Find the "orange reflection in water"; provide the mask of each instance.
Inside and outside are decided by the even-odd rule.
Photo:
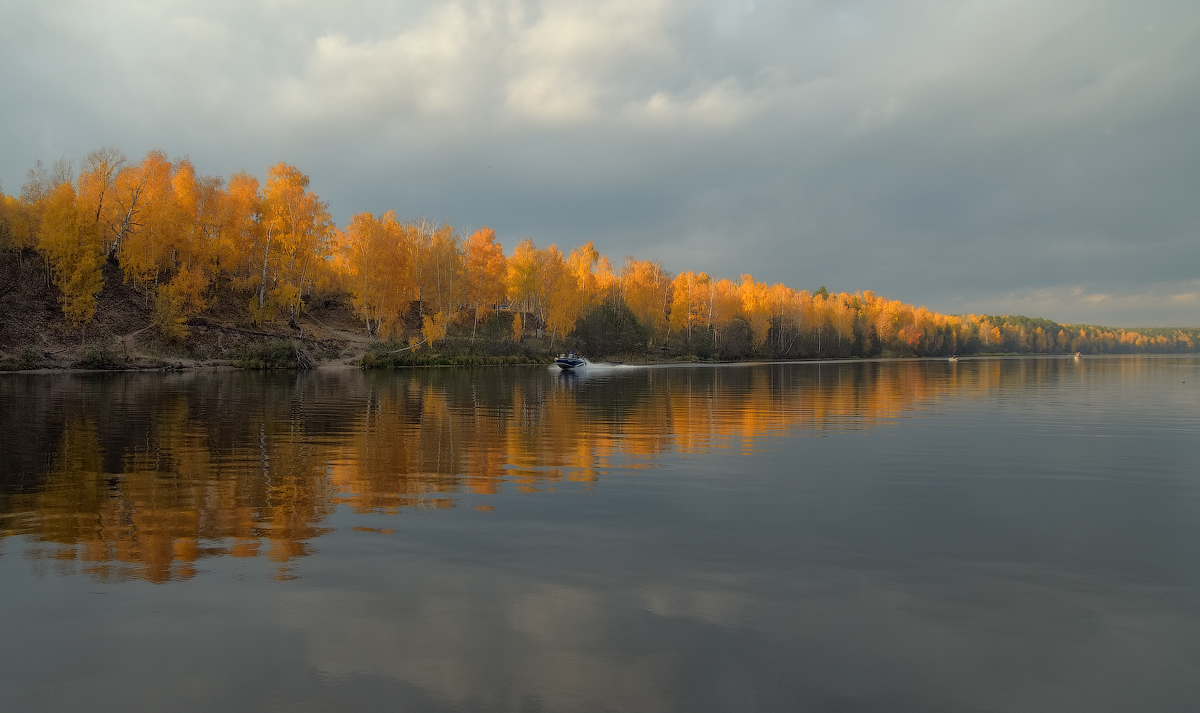
[[[570,377],[541,369],[465,369],[378,373],[332,371],[298,375],[220,374],[18,377],[0,383],[5,453],[16,454],[15,472],[0,483],[0,536],[24,535],[34,567],[66,573],[81,571],[101,580],[141,578],[157,583],[194,577],[198,559],[217,556],[266,557],[280,565],[278,577],[289,578],[288,562],[311,552],[311,541],[330,530],[321,525],[339,504],[360,512],[398,512],[405,508],[454,508],[461,494],[492,496],[510,486],[523,493],[550,489],[562,481],[596,483],[608,469],[650,467],[666,452],[698,453],[732,447],[751,454],[762,437],[871,428],[949,397],[979,398],[1000,389],[1080,377],[1091,364],[1052,359],[944,363],[919,361],[600,370]],[[487,513],[494,503],[474,508]]]

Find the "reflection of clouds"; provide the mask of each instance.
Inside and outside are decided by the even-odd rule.
[[[580,581],[567,569],[522,574],[494,564],[456,564],[390,554],[329,564],[342,568],[323,587],[310,576],[286,584],[221,581],[214,589],[178,588],[170,601],[157,600],[155,617],[145,617],[146,600],[125,588],[65,616],[54,606],[30,606],[21,615],[20,656],[6,660],[6,697],[20,710],[150,710],[167,699],[175,710],[323,710],[374,709],[488,711],[643,711],[813,710],[1122,712],[1131,710],[1190,711],[1200,691],[1195,643],[1200,637],[1194,589],[1140,584],[1096,573],[1008,562],[942,562],[904,569],[828,565],[775,572],[772,577],[736,570],[720,577],[668,567],[645,580],[623,576],[618,562],[606,562],[605,577]],[[31,680],[46,683],[31,698]]]
[[[467,709],[518,710],[525,699],[534,696],[549,710],[678,710],[692,695],[703,703],[692,710],[724,710],[716,703],[724,690],[743,690],[762,703],[773,688],[795,703],[850,702],[870,707],[890,701],[921,701],[913,710],[977,710],[1116,711],[1138,708],[1138,700],[1158,710],[1177,709],[1200,692],[1192,646],[1200,635],[1192,597],[1183,590],[1109,580],[1103,575],[1004,562],[947,562],[923,571],[826,567],[811,572],[780,572],[739,587],[739,577],[713,578],[665,572],[648,582],[626,582],[619,574],[590,585],[518,578],[491,568],[414,567],[408,586],[397,586],[389,596],[314,591],[290,599],[282,625],[305,633],[313,667],[327,677],[374,672],[422,689],[431,699]]]
[[[644,586],[632,594],[632,601],[649,612],[661,617],[684,617],[693,618],[726,629],[735,629],[748,625],[747,603],[736,580],[731,577],[720,578],[710,575],[695,578],[685,582],[660,582]]]
[[[612,658],[622,622],[616,618],[611,593],[570,586],[543,584],[485,572],[440,569],[432,576],[421,576],[418,585],[399,589],[401,593],[385,597],[347,591],[331,598],[325,591],[290,597],[283,625],[306,632],[312,664],[323,677],[371,674],[392,677],[420,687],[434,699],[473,709],[518,710],[529,695],[538,698],[546,710],[593,710],[599,701],[612,710],[670,710],[659,681],[669,674],[656,644],[651,651],[621,650],[618,658]]]

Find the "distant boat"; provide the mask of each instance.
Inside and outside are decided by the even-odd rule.
[[[564,370],[571,370],[586,365],[586,360],[576,355],[572,351],[561,355],[555,360],[555,364]]]
[[[950,357],[949,357],[948,361],[953,362],[958,362],[959,358],[955,355]]]
[[[1078,362],[1081,358],[1081,352],[1077,351],[1074,355],[1074,359]]]

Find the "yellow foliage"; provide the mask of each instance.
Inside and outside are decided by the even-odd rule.
[[[507,274],[507,261],[503,253],[502,246],[497,243],[494,229],[482,228],[467,238],[463,245],[464,299],[467,307],[472,311],[474,319],[473,332],[481,318],[491,310],[492,306],[505,302],[507,294],[506,278]]]
[[[75,180],[65,161],[50,172],[40,165],[30,172],[20,198],[0,195],[0,251],[20,251],[35,245],[46,258],[66,316],[78,325],[94,314],[106,254],[118,260],[126,279],[155,294],[155,317],[166,331],[180,332],[188,317],[206,309],[205,293],[216,280],[244,294],[254,320],[269,320],[283,313],[295,319],[316,290],[345,291],[373,339],[391,335],[403,338],[405,319],[412,309],[422,316],[420,331],[430,342],[444,339],[451,320],[462,315],[473,321],[472,336],[486,312],[501,304],[514,311],[513,338],[519,340],[525,331],[546,328],[553,340],[566,336],[586,309],[602,301],[623,302],[659,346],[673,333],[690,341],[696,329],[710,330],[719,347],[737,319],[749,324],[751,335],[734,336],[740,350],[778,356],[872,354],[932,355],[967,350],[1044,352],[1195,349],[1194,339],[1188,333],[1144,334],[1130,330],[1087,329],[1020,317],[948,316],[865,292],[856,294],[797,291],[786,285],[761,283],[745,274],[736,282],[687,271],[673,279],[660,262],[626,257],[619,274],[590,241],[565,255],[555,244],[541,250],[525,237],[507,259],[494,231],[485,227],[462,239],[451,226],[427,221],[400,222],[394,213],[354,215],[343,231],[335,229],[326,204],[309,190],[309,177],[285,162],[269,168],[265,186],[244,172],[225,179],[199,176],[188,159],[173,161],[155,150],[131,165],[119,151],[107,147],[87,155]]]
[[[160,290],[155,298],[153,317],[154,322],[160,334],[170,339],[180,340],[187,336],[189,332],[186,325],[186,319],[179,306],[165,290]]]
[[[18,251],[38,247],[38,228],[41,218],[36,206],[11,196],[0,195],[0,250],[14,250]]]
[[[513,255],[507,262],[507,292],[512,303],[524,312],[537,310],[539,293],[539,269],[538,252],[532,240],[525,237],[518,245]]]
[[[80,325],[87,323],[94,316],[97,296],[103,287],[102,267],[104,260],[103,243],[99,224],[81,209],[74,188],[67,182],[56,187],[47,199],[39,243],[39,248],[51,268],[54,282],[60,292],[60,302],[64,313],[73,324]]]
[[[405,232],[396,220],[395,213],[389,212],[378,218],[368,213],[353,215],[345,232],[337,234],[336,264],[344,278],[344,282],[352,297],[353,304],[366,324],[368,335],[375,338],[393,331],[396,324],[402,319],[415,292],[415,285],[412,280],[411,255],[404,240]]]
[[[313,263],[324,260],[331,254],[333,224],[325,203],[308,190],[309,178],[293,166],[280,162],[269,169],[266,189],[258,204],[261,228],[250,235],[258,240],[251,249],[250,263],[254,265],[257,291],[257,311],[264,317],[286,309],[294,319],[303,307],[302,297],[304,289],[311,286]]]
[[[423,318],[423,326],[422,333],[427,344],[432,344],[445,338],[447,330],[447,326],[450,321],[450,316],[444,312],[438,312],[433,314],[426,314]]]
[[[199,266],[194,267],[184,264],[177,272],[171,281],[162,290],[185,317],[198,314],[204,310],[207,305],[203,296],[208,286],[208,280]]]
[[[641,324],[647,328],[653,338],[665,338],[669,330],[668,314],[672,289],[672,281],[669,275],[658,261],[640,261],[627,256],[620,275],[621,292],[627,305]]]
[[[711,323],[711,278],[705,273],[684,272],[677,276],[673,282],[672,302],[670,316],[670,326],[673,331],[685,333],[689,338],[693,329],[708,327]]]

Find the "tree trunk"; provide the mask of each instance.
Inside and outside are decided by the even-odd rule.
[[[259,310],[263,309],[265,302],[265,290],[267,281],[269,250],[270,242],[268,238],[264,250],[264,261],[262,273],[262,280],[260,284],[259,297]]]

